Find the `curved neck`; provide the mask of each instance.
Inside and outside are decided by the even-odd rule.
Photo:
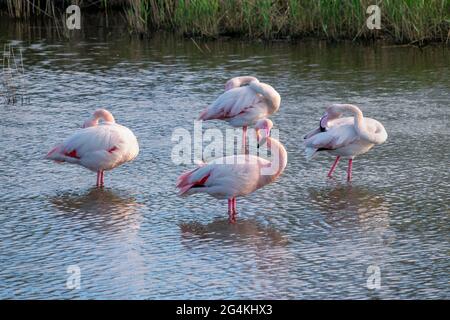
[[[340,105],[335,105],[341,110],[350,112],[354,115],[355,119],[354,125],[356,131],[361,138],[371,143],[380,144],[384,142],[387,138],[387,134],[383,126],[380,124],[377,129],[377,132],[369,132],[366,125],[363,115],[360,109],[354,105],[348,104],[344,104]]]
[[[359,108],[357,106],[349,104],[338,104],[340,105],[336,105],[340,110],[341,111],[347,111],[353,114],[355,119],[354,123],[355,129],[359,136],[364,139],[370,141],[369,133],[368,132],[365,123],[364,119],[363,114]]]
[[[101,119],[104,121],[108,122],[115,123],[115,120],[113,116],[110,112],[105,109],[99,109],[94,112],[94,119],[98,124],[99,119]]]
[[[279,108],[280,106],[281,98],[278,92],[271,86],[263,83],[252,81],[249,86],[258,93],[262,95],[266,100],[269,106],[270,111],[269,114],[276,112]]]
[[[285,168],[287,164],[287,152],[283,145],[277,140],[269,137],[265,139],[267,139],[267,144],[271,151],[273,160],[270,162],[270,166],[265,167],[261,169],[261,179],[262,179],[261,183],[264,185],[273,181],[281,175]]]
[[[243,86],[252,82],[259,82],[259,81],[256,77],[250,76],[240,76],[242,77],[237,77],[233,78],[228,81],[227,82],[225,86],[225,91]]]
[[[240,86],[248,84],[252,82],[259,82],[259,81],[256,77],[250,76],[244,76],[235,78],[237,80],[236,83]]]

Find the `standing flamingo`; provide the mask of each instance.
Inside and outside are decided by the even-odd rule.
[[[58,145],[49,152],[45,158],[59,162],[66,162],[80,165],[90,170],[97,172],[97,187],[104,187],[104,171],[112,169],[126,162],[133,160],[139,154],[139,146],[136,138],[130,129],[116,123],[114,118],[110,112],[104,109],[99,109],[94,112],[93,117],[85,122],[82,128],[67,139],[63,143]],[[99,124],[101,118],[103,122]]]
[[[267,147],[271,149],[274,160],[270,161],[253,155],[244,154],[229,156],[217,159],[208,164],[203,164],[196,168],[183,174],[178,178],[177,187],[181,196],[187,196],[198,193],[206,193],[218,199],[228,199],[228,209],[229,221],[232,223],[236,222],[236,197],[245,196],[275,181],[283,172],[287,164],[287,152],[280,142],[267,136],[260,140],[262,144],[267,142]]]
[[[321,119],[319,124],[319,128],[313,130],[304,137],[306,155],[308,159],[312,158],[318,151],[325,151],[337,156],[328,174],[330,178],[341,157],[348,157],[349,161],[347,173],[347,180],[351,182],[352,176],[352,166],[354,157],[366,153],[376,144],[381,144],[385,142],[387,138],[387,133],[383,125],[376,120],[364,117],[360,109],[354,105],[348,104],[334,104],[328,107],[325,114]],[[343,112],[349,112],[353,114],[353,117],[349,117],[341,118]]]
[[[247,127],[254,124],[260,119],[265,118],[279,110],[281,98],[278,92],[270,85],[260,82],[257,78],[249,76],[231,78],[225,85],[225,92],[218,97],[215,101],[200,114],[199,120],[208,120],[219,119],[227,122],[234,127],[243,127],[243,145],[245,149],[247,132]]]

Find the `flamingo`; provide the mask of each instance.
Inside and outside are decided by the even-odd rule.
[[[250,76],[234,77],[227,81],[225,87],[225,92],[220,95],[215,101],[200,114],[199,120],[208,120],[219,119],[228,122],[232,127],[243,127],[243,146],[245,149],[247,133],[247,127],[254,124],[260,119],[265,118],[279,110],[281,98],[278,92],[270,85],[260,82],[257,78]]]
[[[265,131],[265,135],[266,137],[270,136],[270,133],[273,126],[273,122],[269,119],[265,118],[257,121],[254,126],[257,139],[257,146],[259,150],[259,141],[262,139],[261,136],[260,130],[264,130]]]
[[[328,173],[328,177],[331,177],[341,157],[345,157],[349,159],[347,173],[347,180],[351,182],[353,160],[355,156],[363,154],[369,151],[374,145],[378,145],[385,142],[388,135],[383,125],[376,120],[370,118],[364,117],[362,112],[357,106],[349,104],[334,104],[327,108],[324,116],[320,120],[319,127],[311,131],[304,137],[306,157],[310,160],[318,151],[326,151],[337,157]],[[341,117],[344,112],[352,113],[354,117]]]
[[[267,143],[267,147],[271,149],[274,160],[270,161],[254,155],[244,154],[229,156],[217,159],[207,164],[206,163],[200,164],[197,168],[182,174],[177,181],[177,186],[180,196],[187,196],[199,193],[206,193],[218,199],[228,199],[228,214],[230,223],[235,223],[237,211],[236,206],[236,198],[250,194],[259,189],[275,181],[283,172],[287,164],[287,153],[283,145],[278,141],[268,136],[264,136],[260,144]]]
[[[93,116],[84,123],[82,128],[68,138],[62,143],[53,148],[44,158],[60,162],[65,162],[82,166],[97,173],[97,187],[104,187],[104,171],[113,169],[126,162],[133,160],[139,154],[139,146],[136,138],[132,131],[126,127],[116,123],[112,114],[108,111],[104,109],[99,109],[94,112]],[[104,121],[99,125],[100,119]]]

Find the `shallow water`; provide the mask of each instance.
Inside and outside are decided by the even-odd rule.
[[[450,53],[444,48],[367,47],[348,44],[332,45],[314,42],[300,44],[223,41],[202,43],[162,36],[142,40],[90,28],[72,39],[57,38],[53,29],[20,27],[10,22],[0,24],[0,44],[12,42],[22,49],[30,103],[0,106],[1,149],[0,240],[0,298],[80,298],[183,299],[244,298],[293,299],[449,298],[449,147]],[[171,159],[173,129],[180,127],[193,131],[193,121],[204,107],[220,94],[227,79],[241,74],[252,74],[275,87],[282,96],[281,110],[272,118],[289,155],[288,166],[278,181],[238,201],[238,224],[227,223],[226,203],[207,196],[179,198],[174,187],[177,176],[191,166],[175,165]],[[94,109],[106,106],[120,123],[131,128],[138,138],[142,152],[135,161],[105,174],[106,189],[94,189],[96,175],[78,166],[60,165],[41,159],[53,145],[76,130]],[[334,159],[324,154],[309,162],[305,160],[302,147],[302,135],[316,126],[326,105],[335,102],[349,102],[360,106],[365,114],[382,122],[390,135],[387,142],[354,160],[354,179],[350,185],[345,180],[346,163],[342,160],[332,180],[325,176]],[[67,289],[68,268],[74,265],[81,269],[80,289]],[[367,286],[369,266],[380,267],[381,287],[371,291]],[[203,127],[227,129],[224,123],[212,122]]]

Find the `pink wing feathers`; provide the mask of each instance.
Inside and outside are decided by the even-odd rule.
[[[50,159],[60,162],[68,162],[82,165],[92,170],[96,171],[100,169],[110,169],[137,156],[139,150],[136,138],[128,128],[115,124],[103,125],[81,129],[52,150],[46,155],[46,159]]]
[[[359,139],[358,135],[354,127],[354,117],[349,117],[347,118],[341,118],[328,122],[329,129],[327,131],[318,133],[313,135],[309,137],[305,140],[305,146],[306,156],[308,159],[312,158],[317,150],[322,149],[332,150],[340,148],[348,145],[354,142]]]
[[[199,187],[204,186],[207,181],[210,177],[212,168],[209,166],[201,165],[195,169],[186,172],[179,176],[176,186],[179,190],[179,195],[186,195],[187,191],[193,187]]]
[[[200,114],[199,120],[224,119],[231,118],[245,112],[245,110],[251,107],[257,103],[260,99],[257,93],[249,86],[240,87],[231,89],[227,91],[222,94],[207,108]]]
[[[205,192],[219,198],[230,198],[234,196],[248,194],[264,185],[260,183],[261,177],[261,167],[270,164],[270,161],[251,155],[237,155],[217,159],[207,164],[205,164],[193,170],[184,173],[178,178],[176,187],[179,189],[179,195],[186,196],[196,193]]]

